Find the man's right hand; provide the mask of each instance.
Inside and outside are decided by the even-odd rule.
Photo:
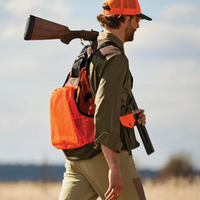
[[[118,153],[115,151],[101,144],[102,151],[105,157],[109,167],[109,187],[106,193],[105,194],[106,200],[117,200],[121,194],[122,192],[123,186],[123,182],[120,170],[119,159]]]
[[[120,170],[118,166],[118,170],[117,168],[115,169],[109,169],[109,187],[106,193],[105,194],[106,200],[114,200],[119,199],[117,198],[121,195],[123,187],[123,183]]]

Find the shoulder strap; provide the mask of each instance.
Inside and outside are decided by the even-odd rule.
[[[86,46],[82,49],[82,50],[80,54],[78,56],[75,62],[74,63],[72,70],[72,75],[70,76],[74,77],[78,77],[79,75],[79,73],[81,69],[83,64],[84,64],[84,61],[87,57],[87,52],[86,54],[87,50],[87,49],[89,46],[90,45]]]
[[[104,43],[99,46],[90,56],[92,55],[92,56],[98,51],[102,48],[107,47],[105,46],[110,46],[111,45],[119,48],[120,49],[113,41],[108,41]]]
[[[91,54],[87,60],[85,67],[86,70],[88,70],[89,66],[94,54],[101,49],[107,46],[110,46],[111,45],[116,47],[120,49],[121,51],[121,48],[116,45],[113,41],[108,41],[102,44],[92,53]]]
[[[79,77],[79,73],[82,67],[83,68],[85,65],[85,60],[87,57],[87,48],[90,46],[88,45],[86,46],[82,49],[80,53],[76,59],[73,64],[73,66],[70,73],[68,75],[62,87],[64,87],[66,84],[71,74],[71,77],[77,78]]]

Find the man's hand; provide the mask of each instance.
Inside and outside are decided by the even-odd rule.
[[[109,187],[106,193],[105,194],[106,200],[117,200],[121,194],[122,193],[123,185],[122,177],[121,175],[119,161],[119,157],[117,152],[101,144],[102,151],[108,164],[109,168]]]
[[[138,114],[138,121],[136,121],[140,124],[145,125],[146,123],[146,115],[144,114],[144,110],[141,109],[137,110],[133,110],[132,112],[134,117],[135,114]]]
[[[117,168],[109,169],[109,187],[106,193],[105,194],[106,200],[114,200],[119,199],[117,198],[121,195],[123,187],[123,183],[121,175],[120,169],[119,167],[115,167]]]

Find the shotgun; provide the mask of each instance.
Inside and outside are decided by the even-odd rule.
[[[55,39],[59,39],[64,43],[69,45],[70,41],[76,38],[81,38],[84,40],[90,41],[94,41],[96,40],[99,33],[96,31],[90,30],[92,31],[87,31],[83,30],[79,31],[72,31],[66,26],[53,22],[44,19],[31,15],[30,15],[27,20],[24,35],[24,39],[27,40],[46,40]]]
[[[78,38],[82,38],[84,40],[90,41],[94,41],[96,40],[99,33],[96,31],[90,30],[92,31],[87,31],[83,30],[79,31],[72,31],[66,26],[62,25],[37,17],[30,15],[27,20],[24,35],[24,39],[27,40],[41,40],[60,39],[64,44],[69,44],[71,40]],[[137,123],[138,115],[135,115],[136,123],[137,128],[145,148],[148,155],[149,155],[154,152],[154,149],[145,126],[141,125]],[[133,100],[133,109],[138,109],[134,96],[132,94]]]
[[[144,125],[138,124],[137,119],[138,121],[138,114],[134,115],[136,122],[135,122],[139,133],[141,138],[146,151],[148,155],[149,155],[154,152],[154,149],[149,136],[146,128]],[[138,107],[134,97],[132,93],[133,103],[133,108],[134,110],[138,110]]]

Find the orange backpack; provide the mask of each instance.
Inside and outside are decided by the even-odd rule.
[[[106,46],[111,45],[118,46],[113,42],[109,41],[104,43],[97,48],[88,58],[87,54],[87,50],[88,46],[83,49],[75,61],[73,65],[72,70],[69,74],[62,88],[58,88],[53,91],[50,101],[50,112],[51,134],[51,140],[53,146],[59,149],[75,149],[94,142],[94,110],[95,112],[94,104],[94,100],[90,91],[88,80],[87,72],[91,61],[93,56],[97,51]]]

